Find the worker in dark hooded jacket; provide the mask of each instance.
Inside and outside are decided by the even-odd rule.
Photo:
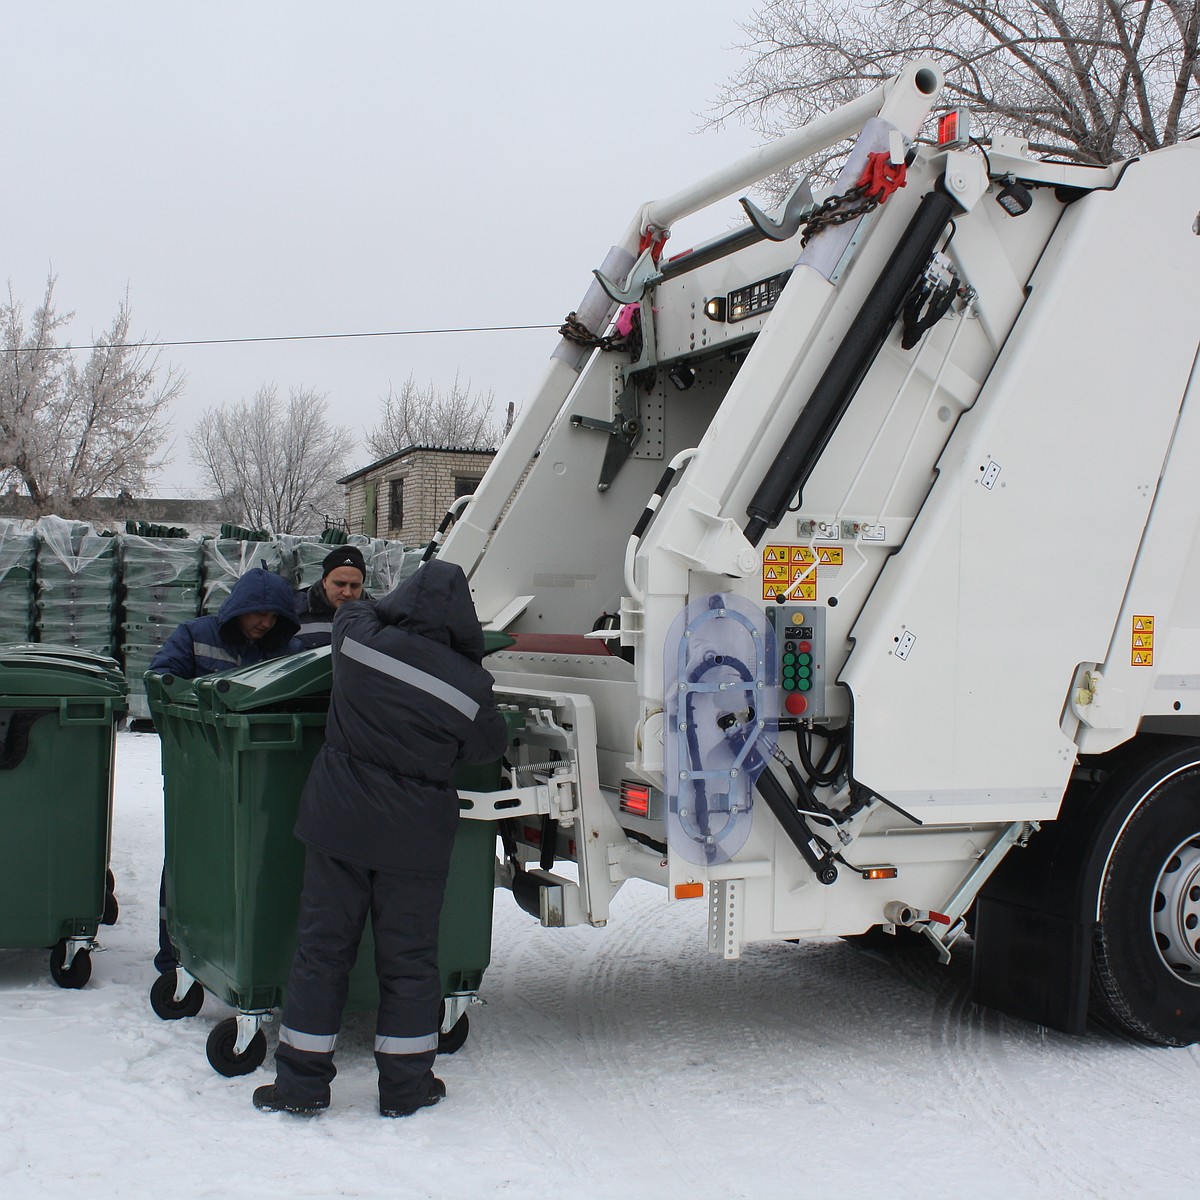
[[[437,1046],[441,990],[437,959],[439,917],[459,813],[452,777],[456,762],[485,762],[499,758],[506,745],[506,725],[494,702],[491,676],[481,665],[485,643],[462,569],[435,558],[379,601],[349,601],[337,609],[332,632],[333,686],[326,736],[302,796],[295,834],[307,847],[297,949],[289,977],[276,1057],[276,1083],[256,1088],[253,1104],[260,1109],[310,1115],[328,1107],[334,1070],[333,1052],[366,915],[371,914],[381,998],[375,1044],[381,1115],[406,1116],[445,1097],[445,1086],[432,1072]]]
[[[187,620],[177,627],[151,661],[150,671],[188,679],[303,651],[303,645],[294,638],[299,629],[293,591],[285,579],[262,568],[252,568],[239,578],[216,614]],[[165,875],[160,887],[159,949],[153,963],[161,975],[176,971],[178,963],[167,933],[165,918]]]
[[[303,650],[303,645],[294,639],[300,627],[297,617],[294,593],[285,579],[262,568],[252,568],[239,578],[216,614],[187,620],[177,627],[151,661],[149,670],[186,679],[247,665]]]

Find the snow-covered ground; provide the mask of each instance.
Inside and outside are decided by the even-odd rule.
[[[203,1049],[209,1029],[230,1011],[210,997],[197,1018],[164,1024],[148,1007],[161,854],[161,784],[156,736],[122,732],[118,740],[113,858],[122,913],[118,925],[102,928],[91,983],[76,992],[52,984],[43,951],[0,951],[0,1196],[7,1200],[67,1197],[186,1198],[419,1197],[653,1198],[657,1200],[870,1196],[878,1198],[1191,1197],[1200,1181],[1200,1052],[1149,1048],[1103,1032],[1071,1039],[971,1006],[967,954],[942,969],[929,954],[867,952],[840,941],[750,946],[740,962],[718,962],[705,949],[703,902],[666,905],[662,890],[635,881],[620,894],[608,929],[545,930],[498,893],[493,957],[466,1046],[437,1066],[450,1088],[447,1102],[404,1121],[377,1117],[369,1016],[348,1017],[331,1111],[312,1121],[257,1113],[249,1103],[253,1087],[271,1079],[270,1061],[251,1076],[228,1080],[211,1071]]]

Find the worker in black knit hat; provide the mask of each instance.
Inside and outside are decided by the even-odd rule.
[[[322,578],[297,596],[296,606],[300,627],[298,639],[306,649],[330,645],[332,624],[335,612],[346,601],[368,598],[363,590],[366,573],[365,561],[358,547],[351,545],[338,546],[326,556],[322,564]]]

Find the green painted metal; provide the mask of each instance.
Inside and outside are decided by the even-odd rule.
[[[68,648],[30,645],[0,646],[0,946],[7,948],[51,947],[64,937],[94,937],[103,914],[112,820],[112,789],[116,723],[127,711],[125,684],[118,665],[109,658]]]

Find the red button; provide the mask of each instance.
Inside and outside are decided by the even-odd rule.
[[[810,653],[812,649],[812,644],[808,641],[803,641],[799,643],[799,652]]]
[[[794,693],[787,695],[785,702],[785,707],[788,712],[793,715],[798,715],[802,713],[807,709],[808,705],[807,699],[804,696]]]

